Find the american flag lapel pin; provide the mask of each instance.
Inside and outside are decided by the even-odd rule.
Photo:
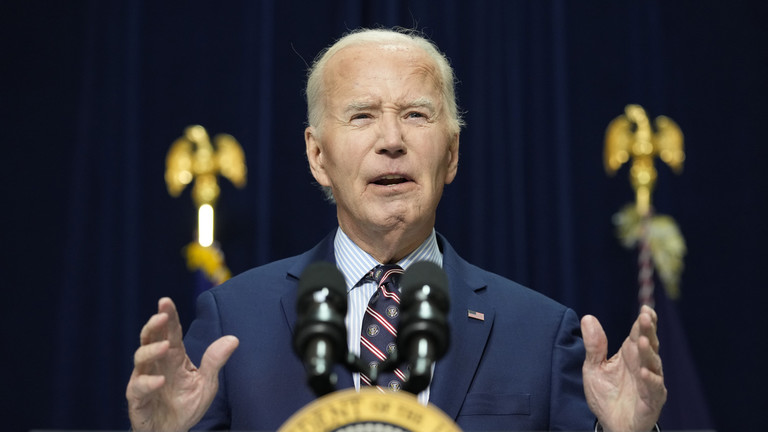
[[[467,316],[470,318],[475,319],[480,321],[484,321],[484,313],[471,310],[467,309]]]

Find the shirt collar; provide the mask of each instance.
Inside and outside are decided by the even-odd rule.
[[[380,264],[368,253],[363,250],[350,239],[339,226],[334,241],[334,253],[337,266],[344,276],[348,291],[357,286],[372,268]],[[437,243],[434,227],[427,239],[418,247],[397,263],[405,270],[412,264],[419,261],[428,261],[442,267],[442,256]]]

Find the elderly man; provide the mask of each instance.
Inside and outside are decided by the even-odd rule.
[[[336,202],[338,228],[311,251],[248,271],[199,297],[196,318],[183,342],[178,316],[171,299],[160,299],[157,314],[151,317],[142,330],[127,394],[131,424],[136,431],[175,431],[193,428],[252,430],[275,430],[293,413],[315,398],[305,382],[303,365],[291,349],[298,278],[310,262],[333,261],[344,274],[350,306],[346,319],[350,352],[361,353],[360,336],[368,297],[379,288],[369,277],[371,269],[382,264],[397,264],[406,269],[415,261],[430,261],[444,268],[450,282],[450,349],[436,364],[431,384],[419,396],[420,401],[434,403],[466,430],[586,430],[594,427],[614,431],[652,431],[666,397],[656,334],[656,314],[649,308],[643,308],[618,354],[607,360],[607,339],[597,319],[588,315],[579,322],[573,311],[533,291],[465,262],[434,229],[437,206],[445,184],[451,183],[457,174],[461,120],[455,103],[453,72],[445,57],[429,41],[415,34],[388,30],[360,30],[343,37],[319,56],[310,72],[307,88],[309,126],[305,131],[306,152],[312,175]],[[360,387],[363,377],[340,370],[338,387]],[[481,320],[466,311],[482,312]]]

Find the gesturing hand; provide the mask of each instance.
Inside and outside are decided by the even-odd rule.
[[[130,420],[134,431],[173,432],[188,430],[200,420],[209,407],[218,388],[218,372],[240,343],[235,336],[223,336],[209,346],[203,356],[199,369],[195,367],[187,355],[182,339],[182,330],[175,305],[170,298],[161,298],[158,303],[158,313],[152,316],[142,329],[140,336],[140,346],[134,355],[134,368],[126,390]]]
[[[594,316],[588,315],[582,318],[581,325],[586,351],[586,356],[583,368],[583,379],[586,398],[590,408],[606,431],[619,432],[643,432],[652,430],[659,416],[667,397],[667,391],[664,384],[661,358],[658,353],[659,343],[656,332],[657,316],[654,310],[647,306],[643,306],[627,337],[618,352],[607,360],[607,338],[601,325]]]

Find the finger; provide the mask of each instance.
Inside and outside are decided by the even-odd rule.
[[[640,367],[647,369],[652,373],[659,375],[662,375],[662,363],[661,358],[653,348],[650,341],[645,337],[641,337],[639,340],[637,345],[640,362]]]
[[[126,389],[126,397],[129,401],[137,401],[140,406],[142,400],[150,396],[162,387],[165,382],[165,377],[161,375],[138,375],[138,374],[131,377],[131,378]]]
[[[642,305],[640,313],[644,313],[648,314],[651,318],[654,325],[656,325],[658,320],[658,317],[656,311],[651,307],[647,305]]]
[[[632,343],[637,343],[641,335],[641,330],[640,321],[643,314],[639,314],[635,321],[633,323],[629,333],[628,338]]]
[[[174,302],[168,297],[163,297],[158,302],[158,313],[164,313],[168,315],[167,332],[167,339],[171,342],[171,346],[176,347],[182,345],[183,333],[178,313]]]
[[[581,328],[586,352],[585,363],[585,367],[598,365],[607,359],[607,346],[608,344],[606,335],[599,321],[593,315],[585,315],[581,321]]]
[[[144,374],[158,371],[154,370],[154,363],[160,360],[168,353],[169,347],[169,341],[161,341],[141,346],[137,349],[134,355],[134,367],[139,374]]]
[[[629,339],[633,342],[637,343],[639,337],[644,335],[651,338],[651,332],[655,332],[657,316],[654,310],[647,305],[643,305],[639,313],[630,330]]]
[[[223,365],[225,364],[239,344],[239,340],[234,336],[223,336],[211,344],[206,350],[201,361],[200,368],[200,372],[208,377],[212,377],[216,376]]]
[[[644,368],[641,372],[641,378],[640,383],[643,383],[638,387],[638,391],[642,399],[646,400],[649,406],[655,406],[661,408],[667,399],[667,390],[664,383],[663,375],[656,374],[649,370]]]
[[[640,331],[640,335],[647,337],[654,352],[658,353],[659,349],[659,341],[657,333],[657,315],[651,308],[644,306],[638,319]]]
[[[168,315],[164,313],[159,313],[152,316],[142,328],[140,335],[140,341],[141,345],[145,345],[167,339],[167,331]]]

